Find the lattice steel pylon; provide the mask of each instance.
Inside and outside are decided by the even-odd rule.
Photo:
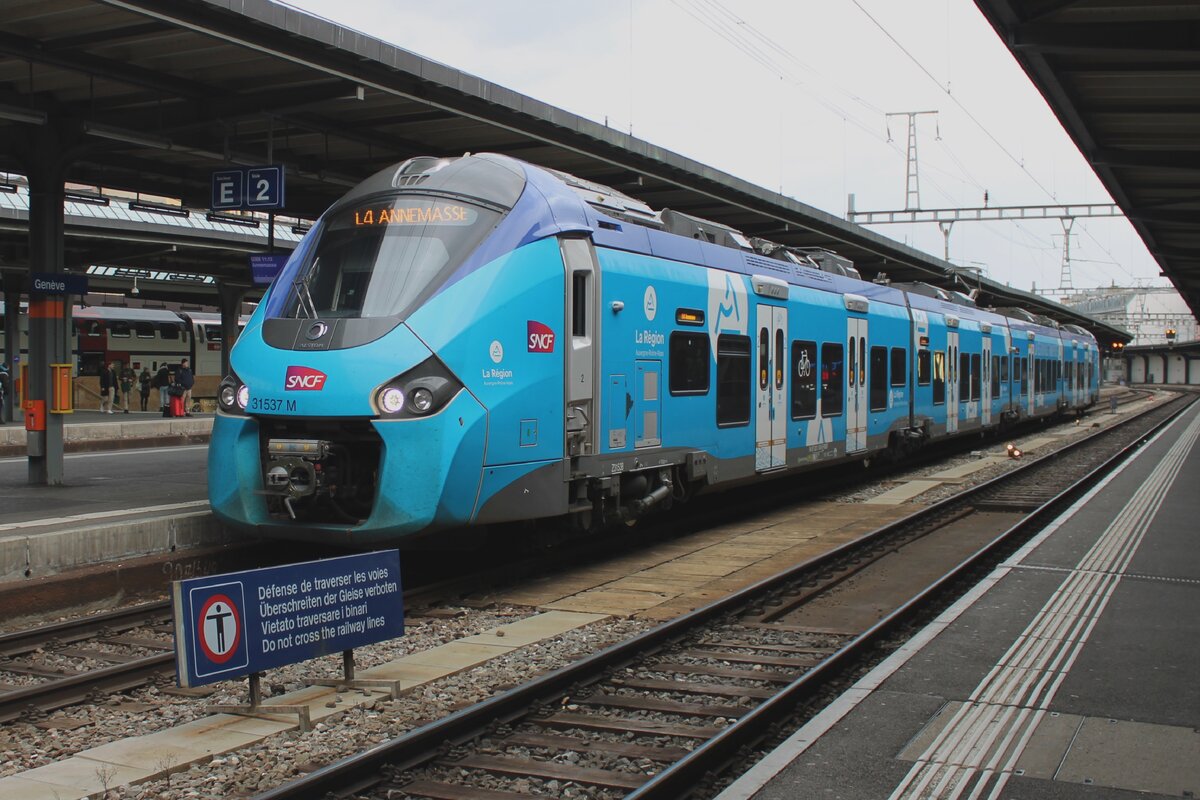
[[[1071,229],[1074,222],[1074,218],[1068,217],[1060,219],[1064,233],[1063,254],[1060,275],[1059,290],[1073,290],[1073,285],[1071,272],[1070,253],[1070,245]]]
[[[923,115],[938,115],[936,109],[927,111],[901,112],[886,113],[885,122],[893,117],[907,117],[907,136],[906,191],[905,210],[920,210],[917,145],[916,117]],[[889,141],[891,140],[889,131]]]

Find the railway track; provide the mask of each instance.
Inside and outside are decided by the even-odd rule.
[[[0,723],[20,718],[35,718],[57,709],[134,689],[164,678],[175,670],[170,602],[163,600],[38,628],[0,635]],[[612,551],[629,547],[635,541],[644,544],[651,531],[643,529],[638,533],[606,538],[602,543],[583,543],[551,555],[539,554],[461,576],[414,587],[404,593],[407,608],[421,608],[498,582],[507,582]],[[661,521],[653,535],[670,536],[673,529],[690,527],[701,514],[687,513],[672,521]],[[789,486],[764,489],[769,504],[794,501],[795,491]],[[904,469],[945,456],[941,449],[904,462]],[[845,480],[845,475],[820,481],[810,487],[815,493]],[[1024,496],[1021,489],[1007,504],[1018,511]],[[1120,398],[1127,402],[1143,399],[1143,395],[1132,391]],[[733,515],[733,504],[727,504],[718,516]],[[992,504],[1007,502],[999,494]]]
[[[528,794],[650,798],[680,797],[691,793],[741,753],[772,736],[776,726],[816,710],[903,636],[897,632],[937,611],[1028,538],[1193,400],[1180,398],[1039,459],[836,550],[587,658],[258,796],[258,800],[322,796],[451,800],[511,800]],[[1036,489],[1045,501],[1034,509],[1005,500]]]

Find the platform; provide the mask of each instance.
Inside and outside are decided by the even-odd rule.
[[[718,796],[723,800],[805,798],[1131,798],[1200,796],[1200,615],[1200,495],[1200,408],[1194,407],[951,608]]]
[[[191,417],[164,418],[160,411],[105,414],[95,410],[81,410],[68,415],[64,425],[64,449],[68,452],[92,451],[175,444],[207,442],[210,438],[214,415],[198,413]],[[26,455],[26,432],[21,421],[0,423],[0,458]]]

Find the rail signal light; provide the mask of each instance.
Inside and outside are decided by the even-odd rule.
[[[1177,333],[1175,328],[1167,328],[1165,332],[1166,337],[1168,341],[1175,341]]]
[[[1118,341],[1111,342],[1111,349],[1114,351],[1118,351],[1123,350],[1124,344]]]

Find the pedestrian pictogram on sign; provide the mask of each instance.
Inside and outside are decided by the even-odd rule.
[[[224,593],[211,596],[202,607],[198,620],[198,642],[206,657],[216,664],[222,664],[228,661],[236,652],[240,643],[240,615],[235,604]]]

